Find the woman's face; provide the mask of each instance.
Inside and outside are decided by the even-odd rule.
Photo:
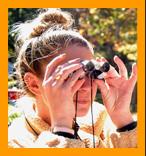
[[[85,77],[85,81],[81,87],[78,91],[78,98],[76,102],[76,94],[74,94],[74,99],[73,97],[74,103],[75,105],[77,101],[77,116],[82,116],[86,115],[88,111],[91,104],[91,82],[89,78]],[[71,46],[60,53],[66,53],[66,55],[65,59],[62,63],[62,64],[68,62],[70,60],[72,60],[76,58],[80,58],[82,60],[89,60],[94,58],[92,52],[92,51],[87,48],[75,45],[73,46]],[[93,101],[96,95],[97,86],[93,81],[93,87],[92,91],[93,99]],[[44,70],[45,72],[45,69]]]

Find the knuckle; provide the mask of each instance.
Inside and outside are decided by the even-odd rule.
[[[51,85],[52,77],[49,77],[49,79],[44,81],[43,80],[42,87],[47,87]]]
[[[65,68],[61,70],[60,73],[62,74],[66,74],[67,73],[69,69],[67,68]]]
[[[63,67],[60,65],[58,65],[56,69],[56,72],[59,72]]]
[[[63,65],[59,65],[58,64],[57,69],[62,69],[63,67]]]

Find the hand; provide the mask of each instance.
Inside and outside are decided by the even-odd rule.
[[[105,77],[105,82],[101,80],[96,80],[97,83],[102,95],[103,102],[106,108],[109,115],[110,115],[111,119],[113,122],[117,127],[118,128],[120,128],[128,124],[133,121],[132,115],[130,111],[130,106],[132,94],[137,78],[137,68],[136,64],[133,64],[132,68],[132,72],[130,78],[128,79],[127,69],[122,61],[119,57],[115,56],[114,58],[114,62],[118,65],[119,70],[119,74],[111,65],[110,69],[109,73],[108,71]],[[102,61],[104,60],[103,58]]]
[[[80,80],[78,80],[81,74],[85,73],[82,69],[82,65],[79,62],[80,59],[75,59],[67,62],[67,63],[60,65],[63,60],[64,62],[65,56],[66,55],[60,55],[52,60],[48,65],[46,68],[46,70],[43,82],[43,90],[46,102],[50,112],[51,121],[51,125],[52,127],[57,126],[72,128],[72,125],[73,119],[75,115],[75,107],[73,101],[73,97],[75,92],[81,87],[84,82],[84,79]],[[68,76],[72,73],[73,73],[72,76]]]

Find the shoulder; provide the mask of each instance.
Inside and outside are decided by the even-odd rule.
[[[36,136],[31,133],[26,127],[25,120],[23,116],[20,117],[14,120],[10,126],[9,125],[8,132],[8,143],[9,147],[15,148],[15,146],[18,147],[16,146],[21,147],[26,147],[30,145],[36,138]]]

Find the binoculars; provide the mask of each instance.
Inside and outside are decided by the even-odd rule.
[[[106,62],[98,62],[95,60],[85,60],[80,63],[83,65],[83,70],[85,71],[85,75],[90,78],[95,79],[104,79],[104,74],[102,73],[107,72],[110,70],[110,64]]]

